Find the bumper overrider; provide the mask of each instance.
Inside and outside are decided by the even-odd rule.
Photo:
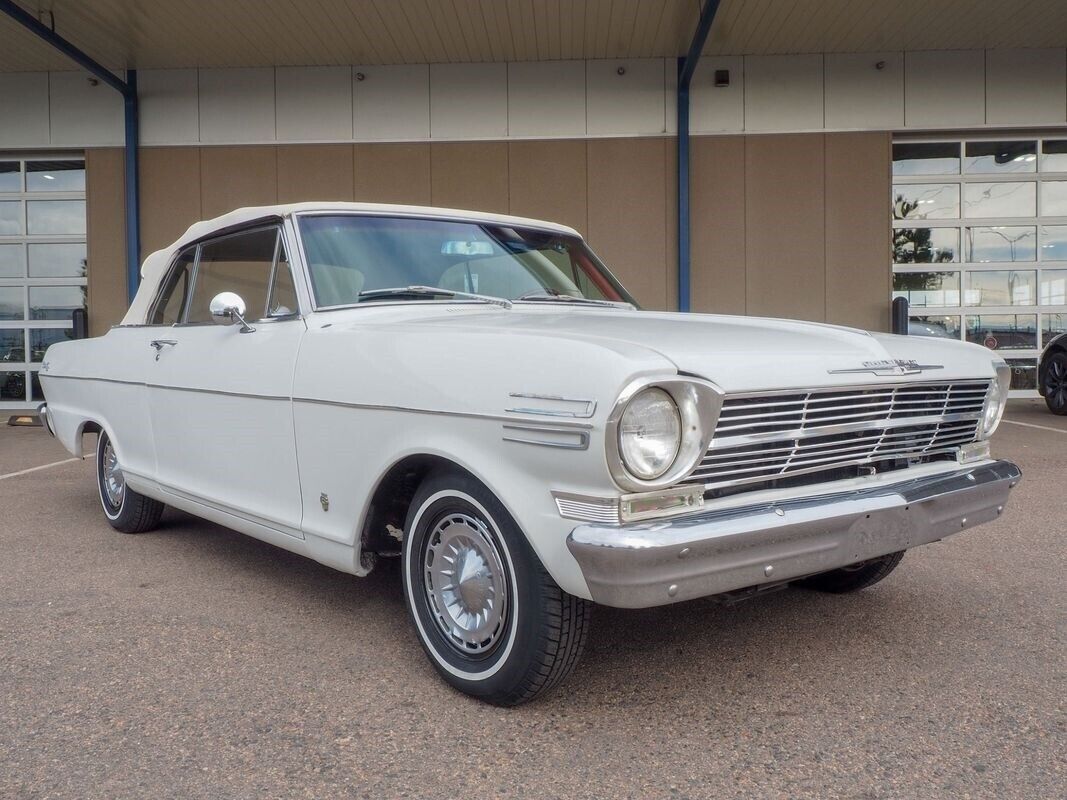
[[[649,607],[788,581],[936,541],[965,529],[993,520],[1001,514],[1010,492],[1021,479],[1021,470],[1009,461],[993,461],[944,473],[843,493],[696,514],[671,520],[620,525],[581,525],[570,533],[566,544],[580,566],[594,600],[604,605],[633,608]]]

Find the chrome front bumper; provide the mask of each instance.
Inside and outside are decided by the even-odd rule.
[[[996,518],[1003,510],[1010,491],[1021,480],[1021,470],[1009,461],[994,461],[949,472],[851,492],[698,514],[673,520],[616,526],[580,525],[568,537],[567,546],[579,564],[594,600],[605,605],[634,608],[655,606],[800,578],[931,542]]]

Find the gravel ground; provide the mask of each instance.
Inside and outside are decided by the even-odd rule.
[[[568,683],[540,701],[509,712],[470,701],[438,681],[408,626],[395,567],[359,580],[178,512],[168,511],[160,531],[133,537],[114,533],[99,512],[90,462],[75,462],[0,480],[0,798],[539,797],[1064,798],[1066,782],[1067,550],[1067,420],[1048,416],[1036,403],[1016,402],[993,444],[997,455],[1018,461],[1026,476],[1004,516],[996,522],[909,554],[893,576],[865,593],[840,597],[791,589],[727,608],[705,601],[637,612],[598,608],[586,656]],[[0,475],[70,457],[39,429],[0,428]]]

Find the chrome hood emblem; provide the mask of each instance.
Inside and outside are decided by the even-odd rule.
[[[926,371],[943,369],[943,365],[919,364],[916,360],[906,359],[885,359],[887,360],[863,361],[861,367],[855,368],[827,370],[829,374],[843,374],[872,373],[879,376],[896,376],[918,374]]]

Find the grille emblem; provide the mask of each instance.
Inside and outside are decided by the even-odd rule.
[[[827,370],[829,374],[846,374],[871,373],[880,376],[908,375],[921,373],[925,371],[943,369],[943,365],[919,364],[916,360],[906,359],[887,360],[862,361],[862,367],[854,368]]]

